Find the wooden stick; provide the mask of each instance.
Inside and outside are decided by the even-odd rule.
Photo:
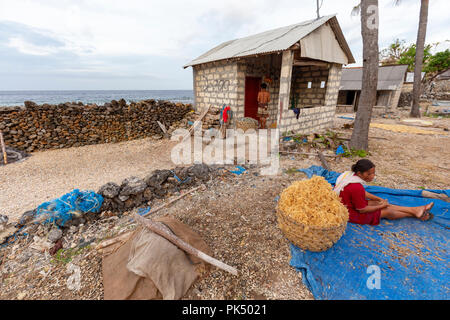
[[[187,191],[189,192],[184,193],[181,195],[160,206],[157,208],[143,215],[143,217],[146,217],[157,212],[158,211],[166,207],[172,203],[178,200],[195,191],[199,189],[200,188],[204,187],[204,185],[202,185]]]
[[[209,110],[211,106],[212,105],[208,105],[208,106],[194,122],[193,126],[189,129],[189,133],[187,134],[183,137],[183,141],[188,137],[190,137],[195,129],[195,128],[204,117],[205,117]]]
[[[319,151],[318,150],[318,155],[323,167],[327,170],[330,171],[330,168],[323,154]]]
[[[116,243],[121,241],[125,241],[129,236],[131,233],[135,231],[136,230],[132,230],[132,231],[127,232],[119,235],[115,237],[101,242],[96,246],[96,250],[99,250],[112,245]]]
[[[279,151],[279,153],[293,154],[306,155],[311,155],[318,156],[318,154],[314,153],[300,152],[284,151]],[[338,157],[338,155],[322,155],[325,157]]]
[[[214,258],[195,248],[175,235],[166,227],[161,223],[152,221],[149,219],[144,218],[138,214],[134,214],[134,219],[140,224],[144,226],[148,229],[163,237],[168,240],[182,250],[195,256],[213,265],[234,275],[238,275],[238,270]]]
[[[0,142],[3,155],[4,164],[6,165],[8,163],[7,161],[7,157],[6,150],[3,137],[2,131],[0,131]]]

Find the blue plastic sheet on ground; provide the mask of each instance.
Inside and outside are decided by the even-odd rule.
[[[339,145],[337,149],[336,150],[336,155],[343,154],[345,153],[344,149],[342,145]]]
[[[148,213],[148,211],[149,213],[151,209],[150,205],[149,207],[143,208],[139,208],[137,212],[140,216],[142,216]]]
[[[407,218],[393,221],[382,219],[379,226],[348,224],[344,235],[332,248],[323,252],[315,252],[305,251],[291,244],[291,259],[290,264],[303,274],[303,281],[317,299],[368,299],[372,300],[385,299],[426,299],[450,299],[449,281],[450,277],[449,237],[450,204],[442,200],[430,199],[421,197],[422,190],[400,190],[368,185],[366,191],[386,199],[393,204],[409,206],[419,206],[433,201],[435,204],[431,211],[434,215],[434,219],[424,222],[417,219]],[[322,176],[333,185],[340,174],[316,165],[306,169],[299,169],[310,177],[314,175]],[[450,195],[450,190],[428,190],[430,191]]]
[[[70,220],[79,213],[87,213],[89,212],[98,213],[103,202],[103,196],[92,191],[80,191],[78,188],[58,198],[51,201],[42,203],[37,209],[36,216],[38,219],[41,215],[43,219],[43,223],[54,223],[60,226],[64,226],[66,222]]]
[[[235,167],[239,170],[228,170],[232,173],[237,174],[235,175],[240,175],[247,170],[243,167],[241,166],[237,166]]]
[[[340,116],[337,117],[340,118],[348,120],[356,120],[352,117]]]

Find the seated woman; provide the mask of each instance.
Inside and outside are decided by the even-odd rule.
[[[393,205],[389,204],[387,200],[380,198],[365,191],[364,184],[373,180],[375,176],[375,166],[369,159],[362,159],[352,166],[352,171],[346,171],[338,177],[334,190],[340,197],[343,204],[348,208],[349,214],[349,222],[361,224],[379,225],[381,217],[392,220],[403,218],[412,217],[425,221],[432,218],[430,211],[434,204],[433,201],[425,206],[413,207],[408,207]]]

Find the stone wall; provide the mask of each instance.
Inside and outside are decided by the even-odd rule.
[[[30,152],[39,150],[72,147],[94,144],[131,140],[161,134],[162,132],[156,121],[163,123],[167,129],[181,121],[192,109],[191,105],[176,104],[163,101],[147,100],[127,105],[124,99],[98,106],[68,103],[56,105],[38,105],[30,101],[25,102],[25,107],[0,107],[0,129],[3,133],[4,139],[7,146]]]

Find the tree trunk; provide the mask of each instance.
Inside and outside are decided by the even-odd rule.
[[[420,112],[419,103],[421,91],[421,75],[423,63],[425,39],[426,35],[427,24],[428,10],[429,0],[421,0],[421,4],[419,26],[418,30],[416,46],[415,65],[414,73],[413,96],[412,106],[410,116],[413,117],[420,118]]]
[[[368,139],[369,127],[372,113],[372,109],[376,102],[377,91],[378,71],[379,56],[378,53],[378,0],[361,0],[361,32],[363,40],[363,65],[362,88],[350,143],[350,147],[359,150],[368,150]]]

